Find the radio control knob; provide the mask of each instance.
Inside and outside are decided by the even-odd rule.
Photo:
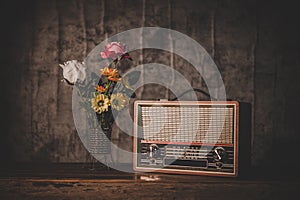
[[[228,156],[226,150],[222,147],[216,147],[213,151],[213,157],[216,162],[222,162],[226,161]]]
[[[149,145],[148,150],[147,148],[149,158],[152,159],[150,158],[155,158],[159,157],[160,153],[159,154],[159,149],[158,145],[154,144],[150,144],[152,145]]]
[[[216,167],[217,169],[221,169],[223,166],[223,162],[216,162]]]

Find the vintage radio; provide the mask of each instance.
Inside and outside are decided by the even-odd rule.
[[[144,172],[158,172],[188,174],[223,176],[237,176],[241,170],[246,169],[250,162],[250,154],[251,112],[250,105],[234,101],[136,101],[134,107],[134,156],[133,163],[135,171]]]

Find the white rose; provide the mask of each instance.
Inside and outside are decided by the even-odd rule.
[[[68,84],[74,85],[77,80],[78,82],[78,80],[82,82],[85,80],[86,76],[86,68],[84,62],[80,62],[76,60],[70,60],[72,61],[68,61],[63,64],[59,64],[60,68],[61,66],[63,70],[63,76],[65,80],[66,80]]]

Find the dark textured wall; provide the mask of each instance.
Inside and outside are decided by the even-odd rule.
[[[0,14],[3,24],[2,33],[1,74],[2,108],[1,154],[2,160],[21,161],[82,162],[86,160],[87,153],[78,136],[73,121],[71,103],[72,89],[61,82],[62,72],[58,64],[71,59],[83,60],[94,47],[105,39],[117,33],[133,28],[152,26],[157,26],[174,29],[190,36],[202,45],[214,60],[222,75],[228,98],[252,103],[252,162],[254,166],[267,167],[275,162],[283,166],[294,159],[297,144],[300,140],[298,119],[300,95],[299,64],[299,15],[294,2],[266,2],[256,1],[246,2],[234,0],[216,1],[207,0],[180,1],[182,0],[152,1],[139,0],[127,1],[113,0],[109,1],[85,0],[74,0],[54,1],[10,1]],[[184,75],[194,87],[207,89],[200,75],[180,57],[168,53],[151,50],[145,50],[133,53],[134,60],[133,65],[154,62],[165,64],[174,68]],[[165,88],[148,85],[138,90],[138,97],[142,99],[166,98],[172,96]],[[130,149],[131,139],[118,132],[113,140],[122,147]]]

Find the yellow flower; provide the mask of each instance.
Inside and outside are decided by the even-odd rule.
[[[108,111],[108,107],[110,104],[110,102],[108,96],[103,94],[99,94],[95,96],[92,100],[92,107],[96,112],[100,114],[105,111]]]
[[[119,93],[115,93],[117,94],[112,94],[111,97],[111,101],[110,101],[112,108],[117,109],[115,110],[120,110],[124,108],[124,107],[128,105],[129,101],[129,99],[125,94]]]

